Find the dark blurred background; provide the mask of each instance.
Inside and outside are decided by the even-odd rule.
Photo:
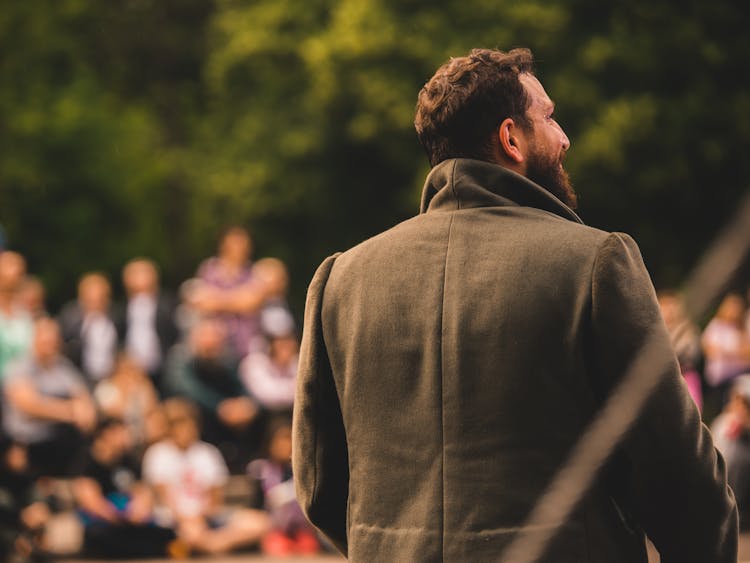
[[[531,47],[538,61],[538,73],[557,106],[556,115],[573,143],[566,163],[581,198],[580,214],[589,225],[632,233],[638,241],[657,287],[678,286],[731,215],[750,184],[750,73],[750,37],[739,1],[569,0],[530,1],[298,0],[6,0],[0,8],[0,219],[8,245],[24,254],[47,287],[52,310],[73,294],[80,272],[99,268],[116,280],[124,262],[137,254],[152,257],[162,266],[165,285],[173,287],[193,273],[196,263],[213,252],[219,230],[229,224],[244,224],[255,234],[256,256],[273,255],[285,260],[291,269],[293,307],[299,313],[308,279],[321,259],[415,214],[427,164],[412,127],[416,93],[440,63],[473,47]]]

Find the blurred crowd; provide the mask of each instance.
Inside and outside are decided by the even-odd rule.
[[[272,555],[311,554],[321,549],[317,537],[306,523],[295,500],[291,471],[291,417],[298,357],[298,335],[295,320],[287,304],[288,272],[283,262],[273,257],[252,261],[252,238],[243,227],[231,227],[219,238],[216,255],[205,260],[174,295],[160,288],[159,266],[149,259],[135,258],[122,267],[123,301],[116,304],[112,297],[112,281],[100,272],[83,273],[77,285],[77,296],[53,315],[46,309],[44,284],[28,272],[24,256],[11,250],[0,250],[0,385],[2,389],[0,448],[0,560],[35,561],[48,557],[44,527],[57,508],[54,491],[61,481],[67,484],[83,531],[83,553],[97,557],[187,557],[194,553],[224,553],[253,545]],[[247,478],[252,492],[246,505],[226,503],[224,496],[231,475]]]
[[[746,297],[750,299],[750,293],[730,292],[722,299],[713,316],[702,331],[686,315],[680,295],[676,292],[667,291],[659,293],[659,302],[685,382],[695,402],[703,411],[703,420],[710,424],[715,444],[725,459],[729,481],[737,498],[742,526],[750,525],[750,311]]]
[[[219,238],[216,255],[205,260],[174,295],[161,288],[157,263],[145,258],[132,258],[122,269],[123,301],[112,300],[112,281],[100,272],[85,272],[78,281],[77,296],[53,315],[47,309],[43,282],[27,271],[26,259],[14,250],[0,251],[0,561],[35,561],[47,558],[45,527],[57,509],[57,484],[66,483],[83,532],[82,554],[101,558],[169,556],[182,559],[193,554],[216,554],[253,546],[273,556],[317,553],[322,547],[296,503],[291,472],[291,421],[299,347],[298,327],[287,303],[288,273],[284,263],[273,257],[252,261],[253,239],[243,227],[231,227]],[[711,426],[717,446],[725,457],[729,478],[742,513],[750,511],[750,310],[743,294],[727,294],[703,330],[687,317],[678,292],[660,292],[659,302],[688,390]],[[226,503],[225,494],[231,475],[246,480],[251,493],[245,503]]]

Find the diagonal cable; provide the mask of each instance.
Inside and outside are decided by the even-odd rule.
[[[653,374],[663,373],[668,363],[654,338],[649,338],[641,353],[633,362],[597,417],[578,441],[566,463],[558,472],[548,488],[537,503],[526,522],[503,554],[500,563],[532,563],[542,557],[549,544],[586,492],[601,467],[636,419],[661,379]]]

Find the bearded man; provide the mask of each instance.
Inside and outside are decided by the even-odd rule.
[[[299,499],[308,516],[352,562],[512,561],[646,563],[645,534],[653,540],[664,563],[735,562],[737,555],[737,513],[724,466],[680,376],[649,277],[635,243],[628,235],[587,228],[573,211],[578,201],[562,164],[571,143],[554,118],[554,104],[533,72],[531,52],[520,48],[507,53],[477,49],[442,66],[419,93],[415,126],[433,167],[425,183],[420,215],[322,263],[309,288],[294,418],[294,468]],[[566,464],[591,446],[602,452],[602,440],[582,441],[600,415],[628,422],[604,448],[601,463],[580,488],[569,510],[540,511],[547,493],[574,488],[572,478],[556,488],[551,484],[576,473],[582,464]],[[649,391],[646,402],[628,401],[629,368],[648,351],[649,363],[636,374]],[[520,534],[538,549],[534,557],[507,553]]]

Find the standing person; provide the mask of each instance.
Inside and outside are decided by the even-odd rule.
[[[644,532],[653,540],[664,562],[735,563],[737,555],[737,511],[724,466],[679,373],[650,279],[635,243],[629,236],[586,227],[574,212],[577,199],[562,164],[570,142],[553,116],[554,105],[532,71],[532,54],[524,48],[511,51],[475,50],[442,66],[419,93],[415,125],[433,167],[426,181],[419,215],[321,264],[309,288],[294,416],[293,467],[299,499],[309,518],[353,561],[498,561],[519,535],[546,549],[535,562],[647,562]],[[567,458],[579,459],[576,445],[602,409],[607,421],[638,408],[631,427],[619,440],[606,440],[616,450],[582,487],[581,497],[563,517],[534,508],[546,505],[548,485],[580,472],[565,467]],[[643,406],[616,403],[621,385],[630,392],[629,365],[643,354],[658,357],[635,380],[648,380],[649,399]]]
[[[63,336],[65,353],[83,372],[91,386],[110,375],[114,366],[118,344],[118,337],[111,308],[111,287],[108,278],[101,273],[94,272],[83,275],[79,280],[77,300],[64,306],[59,316],[59,320]]]
[[[32,319],[30,315],[25,309],[19,298],[19,292],[22,285],[26,269],[26,262],[22,255],[11,251],[1,251],[0,256],[0,383],[4,378],[7,365],[14,359],[23,356],[30,348],[32,337]]]
[[[118,332],[123,340],[123,348],[152,378],[157,389],[162,391],[162,369],[166,353],[177,342],[178,332],[174,320],[174,301],[159,290],[159,276],[156,264],[148,259],[138,258],[127,263],[123,269],[122,277],[127,299],[124,313],[119,321]]]
[[[251,235],[242,227],[234,226],[227,229],[221,237],[217,255],[202,262],[196,276],[201,283],[195,284],[194,289],[187,297],[189,305],[205,315],[218,316],[230,337],[229,344],[234,357],[238,360],[246,355],[259,333],[259,311],[266,299],[266,287],[253,277],[251,257],[253,248]]]

